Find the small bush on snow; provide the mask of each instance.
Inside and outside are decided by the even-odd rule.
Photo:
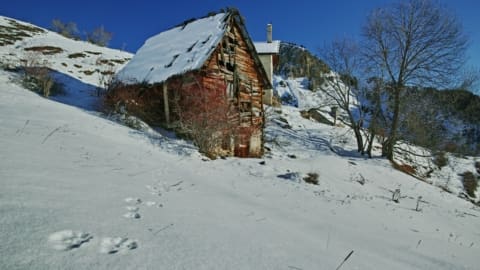
[[[434,156],[433,163],[440,168],[445,167],[448,163],[448,158],[445,152],[441,151],[442,152],[437,152]]]
[[[45,67],[24,67],[24,75],[22,81],[22,85],[26,88],[33,91],[38,93],[46,97],[58,95],[64,93],[64,86],[60,83],[56,82],[50,73],[49,69]]]
[[[476,176],[472,172],[468,171],[467,171],[462,174],[463,178],[463,185],[466,192],[470,197],[475,198],[475,192],[478,186],[478,181]]]
[[[319,184],[319,179],[318,181],[319,175],[318,173],[309,173],[302,179],[307,183],[317,185]]]

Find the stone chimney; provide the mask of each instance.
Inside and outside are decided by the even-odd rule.
[[[267,43],[272,43],[272,24],[267,24]]]

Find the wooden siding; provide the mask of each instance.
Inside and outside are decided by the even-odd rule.
[[[225,94],[231,104],[233,109],[229,116],[230,121],[238,126],[237,137],[235,143],[235,156],[247,156],[258,157],[263,154],[263,129],[264,123],[263,94],[264,86],[261,73],[257,64],[254,59],[253,52],[248,49],[247,42],[243,37],[239,28],[233,21],[223,39],[212,54],[210,58],[205,64],[203,69],[206,74],[203,81],[203,86],[208,89],[214,86],[219,80],[224,81],[227,86],[226,92],[229,84],[232,88],[232,94],[226,93]],[[255,137],[251,136],[256,133]],[[261,143],[258,142],[260,138]]]
[[[259,69],[253,58],[253,52],[249,51],[245,40],[242,36],[239,27],[233,22],[222,40],[204,67],[208,75],[205,77],[204,86],[209,89],[210,85],[217,80],[223,80],[228,84],[232,84],[234,95],[230,97],[230,102],[238,109],[237,120],[242,126],[255,126],[262,129],[263,121],[263,107],[262,98],[264,86]]]

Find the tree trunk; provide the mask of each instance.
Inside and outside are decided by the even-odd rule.
[[[357,145],[357,151],[363,155],[364,153],[363,137],[361,133],[361,125],[360,121],[356,122],[351,112],[347,106],[347,111],[350,123],[351,123],[351,128],[353,131],[356,139]]]
[[[375,136],[375,133],[372,131],[371,131],[369,140],[368,141],[367,149],[366,151],[369,158],[372,158],[372,154],[373,144]]]
[[[363,155],[364,154],[364,150],[363,139],[360,128],[356,123],[352,128],[354,132],[356,138],[357,144],[357,151]]]
[[[396,86],[394,90],[394,109],[391,130],[389,136],[385,143],[383,151],[382,151],[387,158],[388,160],[393,161],[394,156],[393,155],[394,146],[395,146],[397,139],[397,132],[399,119],[400,109],[400,94],[401,86]]]

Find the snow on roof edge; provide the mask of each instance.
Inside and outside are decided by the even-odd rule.
[[[280,49],[280,40],[275,40],[271,42],[254,42],[254,45],[257,51],[257,53],[262,54],[278,54]]]
[[[223,37],[226,30],[226,21],[231,12],[222,12],[192,21],[188,21],[153,36],[146,40],[144,44],[126,66],[117,74],[117,78],[127,84],[133,84],[141,82],[154,83],[160,83],[167,80],[173,76],[178,75],[201,68]]]

